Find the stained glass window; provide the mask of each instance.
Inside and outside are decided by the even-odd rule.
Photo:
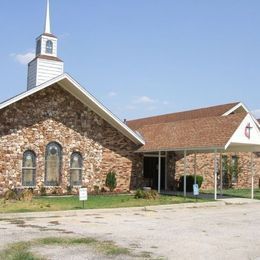
[[[70,185],[73,186],[78,186],[82,184],[82,171],[83,161],[82,157],[80,153],[75,152],[71,154],[70,171]]]
[[[46,148],[46,160],[45,179],[45,184],[48,186],[59,186],[60,183],[62,155],[61,151],[62,149],[60,145],[58,143],[52,142],[53,143],[49,143]]]
[[[46,53],[51,54],[53,53],[53,42],[49,40],[46,42]]]
[[[36,172],[36,156],[34,152],[29,150],[28,150],[24,152],[23,157],[22,176],[22,185],[25,186],[35,186]]]

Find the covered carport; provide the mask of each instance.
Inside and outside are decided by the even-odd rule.
[[[137,151],[144,154],[151,153],[158,155],[158,192],[161,193],[161,167],[162,153],[164,154],[170,152],[183,153],[184,161],[184,187],[183,196],[187,196],[186,188],[187,164],[187,155],[194,154],[194,165],[196,165],[196,155],[199,153],[214,153],[214,177],[214,199],[217,200],[217,165],[218,161],[217,154],[232,152],[247,152],[251,153],[251,163],[250,167],[251,171],[251,198],[254,199],[254,181],[253,152],[260,152],[260,133],[258,124],[251,114],[247,113],[239,113],[231,115],[214,117],[200,118],[192,120],[184,120],[176,122],[148,125],[139,129],[140,134],[144,137],[146,144]],[[196,167],[194,167],[194,174],[196,177]],[[167,172],[165,175],[167,181]]]

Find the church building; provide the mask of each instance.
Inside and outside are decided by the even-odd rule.
[[[258,157],[260,149],[260,126],[258,121],[253,117],[244,104],[239,102],[194,110],[122,122],[67,73],[64,73],[64,63],[58,56],[58,39],[51,31],[49,4],[47,0],[47,7],[44,32],[36,40],[36,56],[28,65],[27,88],[24,92],[0,104],[0,196],[8,189],[18,188],[19,189],[32,188],[38,193],[43,186],[49,194],[58,189],[60,193],[66,193],[69,187],[75,190],[85,185],[90,191],[105,188],[105,181],[107,174],[111,171],[116,172],[117,182],[116,191],[123,192],[146,186],[156,189],[160,192],[164,190],[177,190],[181,176],[194,175],[199,175],[203,177],[202,188],[207,189],[219,188],[225,184],[225,171],[223,166],[229,157],[233,164],[239,165],[239,171],[232,178],[233,185],[237,187],[258,187],[260,179],[260,158]]]

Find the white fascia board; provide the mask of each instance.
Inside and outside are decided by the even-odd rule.
[[[25,92],[19,95],[0,104],[0,110],[22,99],[31,95],[52,85],[56,83],[60,83],[61,86],[63,80],[67,80],[70,84],[70,88],[73,87],[80,91],[81,95],[91,101],[94,106],[92,106],[93,111],[96,112],[95,105],[100,111],[104,112],[102,113],[104,114],[98,113],[103,119],[105,115],[106,122],[107,121],[111,124],[123,134],[129,138],[136,143],[144,145],[145,141],[136,133],[132,130],[118,118],[98,101],[77,82],[70,76],[68,74],[64,73],[64,74],[58,76],[44,83]],[[71,93],[74,91],[70,91]],[[88,107],[88,104],[84,104],[87,105]]]
[[[241,103],[243,107],[246,111],[247,112],[250,114],[254,121],[257,125],[260,129],[260,124],[259,123],[255,117],[252,113],[246,106],[247,105],[245,105],[242,103]]]
[[[260,146],[260,132],[259,128],[256,124],[254,119],[250,113],[248,113],[242,121],[241,123],[229,140],[225,146],[225,150],[232,149],[232,147],[240,146],[241,147],[245,146],[246,147],[252,147],[252,150],[254,150],[253,147],[256,146]],[[252,127],[250,131],[250,138],[249,138],[245,135],[245,131],[248,124]]]
[[[52,85],[65,78],[65,74],[62,74],[40,85],[22,93],[0,104],[0,110],[16,102],[33,94],[48,87],[48,86]]]
[[[118,118],[108,109],[103,105],[92,95],[87,91],[75,80],[69,75],[65,74],[68,81],[81,92],[81,94],[94,104],[94,106],[91,106],[94,112],[98,113],[99,115],[111,124],[118,130],[124,130],[120,132],[127,136],[136,143],[138,143],[144,145],[145,141],[136,133]],[[84,104],[88,106],[90,105],[88,104]],[[99,111],[97,111],[96,107],[97,107]],[[100,113],[98,112],[100,111],[102,112]]]
[[[254,121],[260,129],[260,125],[256,118],[255,118],[249,109],[241,102],[239,103],[229,110],[222,115],[222,116],[226,116],[229,115],[240,107],[243,107],[244,110],[251,115]]]
[[[229,115],[240,107],[242,106],[243,107],[245,111],[249,113],[249,112],[245,105],[241,102],[239,103],[229,110],[222,115],[222,116],[226,116]]]

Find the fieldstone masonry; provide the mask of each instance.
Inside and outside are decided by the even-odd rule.
[[[214,153],[202,153],[196,155],[196,174],[203,176],[202,189],[214,189]],[[251,174],[251,153],[227,153],[221,155],[226,155],[230,157],[235,154],[238,158],[238,162],[241,169],[238,175],[237,181],[234,185],[235,188],[250,188],[252,175]],[[184,173],[184,162],[183,153],[175,156],[176,160],[175,165],[176,165],[174,178],[175,182],[173,185],[174,189],[176,189],[176,182],[177,184],[179,179]],[[260,187],[260,157],[254,154],[253,158],[254,182],[254,187],[256,188]],[[192,154],[187,156],[187,175],[194,175],[194,154]],[[220,158],[221,154],[217,153],[218,165],[218,188],[220,188]]]
[[[45,154],[46,146],[51,142],[58,142],[62,147],[62,157],[61,182],[59,187],[60,193],[65,193],[70,183],[70,157],[73,152],[80,152],[83,157],[83,168],[82,185],[87,186],[91,192],[96,185],[101,189],[105,184],[106,174],[113,169],[117,174],[117,191],[126,191],[144,186],[143,169],[143,154],[134,153],[139,147],[95,113],[58,85],[53,85],[19,101],[5,108],[0,111],[0,195],[8,188],[22,188],[22,165],[23,153],[27,150],[33,150],[37,156],[36,167],[36,185],[35,190],[39,191],[45,182]],[[179,177],[184,174],[184,161],[182,153],[167,152],[167,171],[168,189],[172,190],[177,189]],[[214,154],[209,153],[205,154],[197,154],[196,170],[198,175],[202,175],[204,179],[201,189],[212,189],[214,185]],[[239,163],[242,169],[238,176],[236,187],[241,188],[251,187],[251,174],[250,153],[238,153]],[[254,154],[255,188],[260,186],[260,157]],[[194,166],[194,155],[187,155],[187,174],[193,174]],[[47,192],[53,192],[54,187],[47,187]]]
[[[114,170],[117,174],[117,191],[126,191],[132,188],[136,185],[135,176],[140,176],[142,164],[140,155],[133,153],[139,147],[128,139],[99,116],[67,92],[57,85],[54,85],[44,90],[38,92],[15,103],[0,111],[1,124],[0,127],[0,193],[9,188],[21,187],[22,169],[22,160],[24,151],[28,150],[33,150],[36,154],[37,158],[36,173],[36,190],[44,186],[45,170],[45,151],[47,144],[54,141],[60,144],[62,147],[61,189],[64,193],[69,184],[70,158],[72,152],[80,152],[83,157],[83,185],[87,186],[92,191],[94,186],[104,187],[106,175],[110,170]],[[49,188],[48,191],[51,192],[53,188]]]

